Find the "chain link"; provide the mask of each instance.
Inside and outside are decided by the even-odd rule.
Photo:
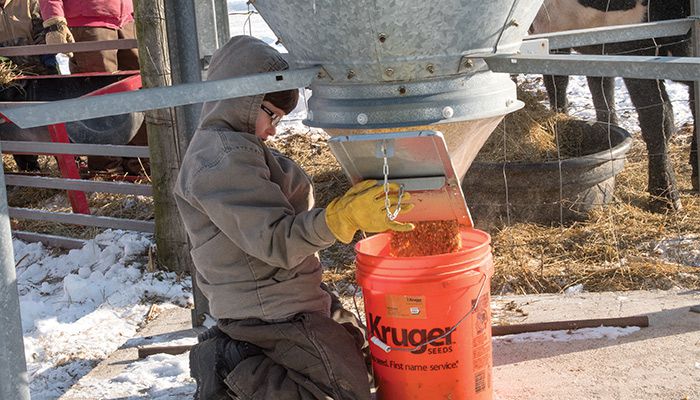
[[[383,158],[383,186],[385,198],[385,208],[387,216],[390,221],[394,221],[400,213],[401,207],[401,201],[404,193],[404,189],[403,185],[400,185],[398,196],[397,207],[392,213],[391,208],[391,204],[389,196],[389,180],[388,182],[389,173],[388,158],[386,145],[386,141],[383,141],[381,149]]]

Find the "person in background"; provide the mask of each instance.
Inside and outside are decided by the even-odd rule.
[[[40,14],[38,0],[0,0],[0,47],[32,45],[44,43],[44,31]],[[51,56],[23,56],[4,59],[0,58],[0,62],[11,62],[16,65],[20,74],[34,74],[43,75],[56,73],[55,59]],[[0,98],[4,101],[26,101],[26,91],[22,90],[23,82],[17,82],[13,85],[8,87],[0,87]],[[25,171],[39,171],[38,157],[34,155],[14,155],[18,168]]]
[[[371,398],[366,355],[368,349],[363,326],[322,283],[322,268],[317,252],[330,246],[338,240],[349,244],[357,231],[378,232],[389,230],[406,231],[414,228],[412,224],[389,221],[384,208],[384,191],[376,181],[362,181],[324,208],[314,208],[313,189],[310,177],[292,160],[266,146],[265,140],[275,135],[277,122],[297,105],[298,89],[204,103],[198,127],[184,157],[175,190],[177,205],[190,240],[196,280],[209,302],[211,315],[217,318],[217,325],[199,336],[199,342],[190,350],[190,370],[197,383],[196,399],[312,399],[363,400]],[[288,69],[288,65],[276,50],[251,36],[236,36],[216,52],[211,59],[208,81]],[[391,184],[390,202],[395,206],[398,200],[398,185]],[[408,212],[413,206],[404,194],[402,212]]]
[[[60,44],[89,41],[101,41],[123,39],[135,39],[135,33],[132,0],[39,0],[41,15],[44,19],[43,26],[47,29],[46,38],[46,44]],[[118,70],[139,70],[137,49],[126,49],[124,50],[107,50],[69,54],[71,58],[71,72],[114,72]]]
[[[46,29],[46,44],[56,44],[90,41],[100,41],[136,38],[135,31],[132,0],[39,0],[41,15],[44,20],[43,25]],[[122,50],[106,50],[91,52],[79,52],[68,54],[71,58],[70,69],[72,73],[95,72],[114,72],[120,70],[139,70],[138,49],[124,49]],[[125,173],[137,175],[142,172],[142,166],[138,159],[132,158],[90,156],[88,160],[88,168],[92,171],[114,173],[118,174]],[[147,134],[144,124],[129,143],[133,145],[147,145]],[[148,169],[146,163],[143,168]]]

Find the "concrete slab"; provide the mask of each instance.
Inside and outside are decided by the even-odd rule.
[[[517,296],[495,297],[494,307],[510,303],[509,309],[517,308],[522,310],[521,317],[510,315],[511,323],[524,323],[573,319],[619,317],[645,314],[649,317],[649,327],[632,334],[612,340],[602,339],[561,342],[536,342],[516,343],[500,340],[494,342],[494,370],[495,400],[522,399],[574,399],[700,399],[700,314],[690,312],[690,307],[700,304],[700,291],[636,291],[615,293],[588,293],[570,296],[561,295]]]
[[[568,295],[496,296],[492,300],[493,319],[495,324],[509,324],[646,315],[650,318],[650,326],[630,335],[614,339],[583,340],[564,342],[531,342],[517,343],[502,339],[494,340],[494,400],[530,399],[545,400],[613,399],[617,400],[658,399],[700,399],[700,314],[689,311],[690,307],[700,305],[700,291],[636,291],[613,293],[587,293]],[[90,397],[80,396],[83,388],[119,375],[127,365],[137,359],[136,346],[159,343],[172,345],[185,338],[193,338],[196,334],[190,327],[190,309],[171,308],[164,310],[139,332],[140,336],[129,340],[123,347],[102,362],[64,395],[62,400],[82,400]],[[111,393],[112,398],[131,397],[135,393]],[[352,304],[352,299],[343,299],[345,304]]]

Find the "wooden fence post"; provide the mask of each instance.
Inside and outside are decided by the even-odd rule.
[[[177,123],[173,108],[147,111],[145,119],[147,126],[155,213],[156,233],[156,241],[159,263],[170,271],[188,271],[191,261],[187,236],[177,209],[173,192],[182,157],[187,147],[187,141],[178,135]],[[167,38],[165,24],[164,8],[162,0],[135,0],[136,27],[139,47],[140,67],[143,87],[147,88],[171,85],[171,77]]]
[[[156,226],[156,241],[159,264],[170,270],[180,272],[187,271],[192,272],[193,293],[195,306],[192,318],[193,326],[201,326],[208,308],[208,301],[197,288],[187,235],[179,215],[173,192],[182,159],[189,143],[188,135],[178,128],[174,108],[147,111],[145,120],[147,125]],[[163,86],[169,86],[172,82],[168,45],[164,0],[138,0],[134,2],[139,49],[140,69],[144,88]]]

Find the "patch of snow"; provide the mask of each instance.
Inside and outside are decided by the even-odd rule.
[[[544,342],[548,341],[561,342],[580,340],[607,339],[612,340],[620,337],[629,335],[642,329],[638,327],[606,327],[602,326],[595,328],[584,328],[571,331],[565,330],[532,332],[494,337],[493,340],[499,342],[519,343],[528,342]]]
[[[690,235],[680,237],[663,239],[654,247],[654,252],[662,258],[667,261],[678,264],[695,267],[700,267],[700,235]]]
[[[227,0],[227,5],[229,12],[235,12],[246,11],[248,8],[248,0]]]
[[[582,284],[578,284],[569,287],[565,289],[564,294],[569,295],[580,294],[584,292],[584,285]]]
[[[79,379],[90,371],[94,366],[135,334],[152,302],[165,302],[167,306],[192,306],[191,283],[189,279],[181,279],[174,273],[161,272],[151,273],[145,271],[146,253],[153,240],[151,235],[129,232],[109,230],[88,241],[83,248],[55,256],[41,244],[13,240],[27,365],[32,399],[54,399],[59,397]]]
[[[194,381],[189,375],[189,353],[179,355],[157,354],[129,364],[122,373],[110,380],[106,380],[86,378],[81,381],[81,393],[85,394],[86,398],[110,398],[141,399],[145,398],[152,399],[170,400],[192,398],[196,388]]]

